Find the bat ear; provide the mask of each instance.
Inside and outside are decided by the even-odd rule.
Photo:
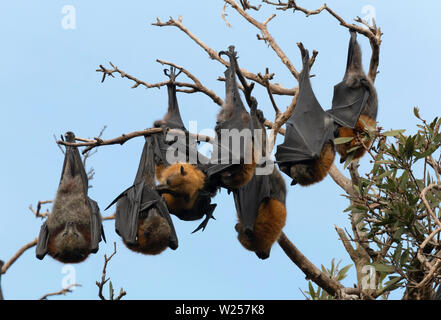
[[[180,171],[182,176],[185,176],[187,173],[182,165],[181,164]]]

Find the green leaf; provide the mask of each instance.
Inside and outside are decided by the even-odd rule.
[[[399,243],[394,253],[393,258],[393,260],[397,265],[401,257],[402,249],[402,243]]]
[[[413,111],[415,116],[419,119],[421,120],[420,114],[419,113],[419,109],[418,107],[414,107]]]
[[[399,183],[401,189],[403,190],[407,190],[407,183],[410,177],[409,173],[406,171],[405,170],[400,178],[400,182]]]
[[[361,146],[357,145],[359,146],[356,146],[348,150],[347,153],[351,153],[361,148]]]
[[[401,267],[405,265],[408,262],[409,258],[409,251],[410,250],[406,249],[401,256],[400,261],[400,265]]]
[[[334,143],[335,145],[344,144],[352,141],[353,139],[354,141],[354,137],[342,137],[334,139]]]
[[[385,288],[385,292],[394,290],[400,286],[398,283],[401,279],[400,277],[390,277],[391,280],[388,281],[384,283]]]
[[[113,300],[114,294],[113,285],[111,281],[109,283],[109,297],[112,301]]]
[[[347,157],[346,161],[344,165],[344,169],[345,169],[349,166],[352,161],[354,157],[354,153],[350,153]]]
[[[400,129],[402,130],[391,130],[384,133],[382,134],[385,136],[398,136],[406,131],[405,129]]]
[[[388,265],[386,265],[379,263],[375,263],[371,265],[375,268],[376,271],[383,273],[393,273],[395,271],[393,267]]]
[[[346,278],[348,270],[352,267],[352,265],[348,265],[346,266],[339,271],[337,280],[340,281]]]
[[[316,299],[316,295],[313,287],[311,281],[308,282],[309,288],[309,293],[312,299],[314,300]]]

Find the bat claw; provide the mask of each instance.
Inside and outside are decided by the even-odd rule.
[[[216,220],[214,216],[212,215],[217,205],[218,204],[211,204],[209,207],[207,214],[206,212],[206,217],[202,223],[192,232],[192,234],[195,233],[200,230],[204,231],[210,220],[211,219],[212,219]]]

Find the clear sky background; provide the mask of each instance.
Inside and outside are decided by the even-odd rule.
[[[167,22],[169,16],[182,15],[184,24],[215,51],[225,50],[231,43],[236,46],[241,66],[253,72],[264,72],[266,67],[276,74],[275,80],[287,87],[295,86],[296,82],[271,49],[256,39],[257,30],[230,8],[227,19],[233,28],[228,28],[221,17],[223,0],[162,1],[32,1],[0,1],[0,103],[1,107],[0,128],[2,143],[0,162],[0,259],[7,260],[23,245],[37,237],[42,221],[34,217],[27,207],[41,200],[54,199],[64,158],[53,138],[71,129],[79,137],[93,137],[107,124],[104,138],[112,138],[122,134],[149,127],[166,112],[167,89],[131,89],[132,82],[117,77],[100,84],[101,75],[95,72],[98,66],[111,61],[123,70],[150,83],[166,80],[156,58],[174,62],[190,70],[207,86],[223,98],[224,84],[215,80],[226,70],[219,62],[210,60],[205,52],[177,28],[160,28],[150,25],[158,17]],[[95,280],[100,280],[104,253],[111,254],[116,241],[118,252],[109,265],[108,273],[117,292],[121,286],[127,291],[127,299],[304,299],[299,289],[307,289],[306,277],[275,244],[269,259],[262,261],[238,243],[234,229],[236,218],[233,198],[223,191],[216,197],[215,221],[211,221],[204,233],[190,234],[200,222],[184,222],[172,217],[181,243],[176,251],[168,250],[158,256],[145,256],[128,251],[114,231],[114,221],[104,221],[107,243],[101,243],[99,252],[75,267],[75,282],[83,285],[63,299],[98,299]],[[440,1],[418,2],[418,9],[412,1],[353,0],[349,1],[327,0],[327,4],[347,21],[359,16],[364,17],[363,6],[370,5],[375,8],[377,23],[384,33],[377,86],[379,98],[379,124],[386,129],[407,129],[409,133],[415,132],[414,106],[419,106],[423,117],[430,120],[439,115],[440,67]],[[348,228],[347,215],[342,211],[349,205],[330,177],[321,183],[308,188],[289,187],[287,201],[288,215],[285,233],[314,264],[329,266],[332,259],[341,260],[343,266],[351,263],[334,229],[334,225]],[[307,18],[302,13],[278,12],[268,28],[299,71],[302,62],[296,43],[300,41],[310,50],[319,50],[319,55],[311,72],[317,76],[311,81],[316,95],[325,109],[330,107],[334,85],[340,81],[344,72],[349,34],[327,12]],[[104,146],[87,163],[97,171],[89,195],[103,208],[133,182],[144,140],[138,137],[121,146]],[[63,277],[63,265],[47,256],[43,261],[36,260],[34,248],[25,253],[2,278],[5,299],[35,299],[61,288]],[[202,94],[178,95],[184,121],[197,120],[199,130],[214,127],[218,106]],[[76,8],[76,30],[64,30],[62,9],[67,4]],[[267,118],[273,119],[274,114],[264,88],[256,86],[255,94]],[[359,35],[366,70],[370,55],[368,40]],[[264,7],[259,13],[250,13],[263,22],[275,9]],[[303,1],[297,3],[310,9],[318,8],[323,2],[314,0]],[[356,280],[353,267],[343,284],[351,287]],[[276,97],[279,106],[284,108],[291,100],[285,97]],[[361,169],[366,170],[367,158]]]

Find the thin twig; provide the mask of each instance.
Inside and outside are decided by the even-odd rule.
[[[53,200],[48,200],[44,201],[38,201],[36,210],[33,209],[32,204],[29,206],[29,210],[34,214],[36,218],[45,218],[49,216],[50,214],[50,212],[47,208],[46,212],[42,213],[41,214],[41,209],[42,205],[47,204],[53,203]]]
[[[50,293],[46,294],[39,299],[40,300],[45,300],[49,297],[51,296],[66,295],[66,293],[71,293],[72,291],[71,289],[75,287],[81,287],[81,285],[77,284],[72,284],[67,287],[59,291],[52,293]]]
[[[162,22],[158,17],[156,22],[151,24],[160,27],[164,27],[173,26],[178,28],[188,36],[205,51],[206,51],[210,58],[218,61],[228,68],[229,62],[223,59],[219,56],[218,52],[209,47],[196,36],[187,28],[183,25],[181,16],[179,16],[177,20],[170,17],[167,22]],[[297,91],[295,88],[291,89],[285,88],[280,85],[271,84],[271,90],[273,94],[284,95],[295,95]],[[258,75],[241,68],[240,70],[246,78],[250,80],[258,83],[265,87],[265,84],[259,79]]]
[[[2,275],[3,273],[4,275],[11,266],[24,252],[33,247],[36,246],[37,242],[37,238],[34,239],[34,240],[26,244],[19,249],[10,260],[5,263],[2,268],[1,271]]]
[[[277,3],[267,0],[263,0],[263,2],[272,5],[277,6],[277,9],[285,11],[289,9],[294,9],[294,11],[301,11],[308,17],[312,15],[317,15],[324,11],[326,11],[334,17],[340,24],[340,25],[365,36],[369,39],[371,46],[372,52],[368,76],[374,83],[378,72],[380,48],[382,42],[381,38],[383,34],[380,28],[377,27],[374,20],[372,26],[358,16],[354,21],[363,25],[363,27],[353,24],[347,22],[325,4],[324,4],[319,8],[315,10],[308,10],[297,5],[295,0],[290,0],[286,3],[279,1]]]
[[[96,285],[97,285],[99,289],[98,296],[99,296],[101,300],[108,300],[104,297],[103,292],[104,285],[111,279],[109,278],[106,279],[107,265],[117,252],[116,247],[116,242],[114,242],[114,251],[107,259],[107,255],[105,253],[104,258],[105,260],[102,273],[101,282],[96,281]],[[109,297],[110,300],[119,300],[126,295],[126,292],[125,292],[122,287],[120,290],[120,294],[115,298],[114,299],[113,292],[112,293]]]

